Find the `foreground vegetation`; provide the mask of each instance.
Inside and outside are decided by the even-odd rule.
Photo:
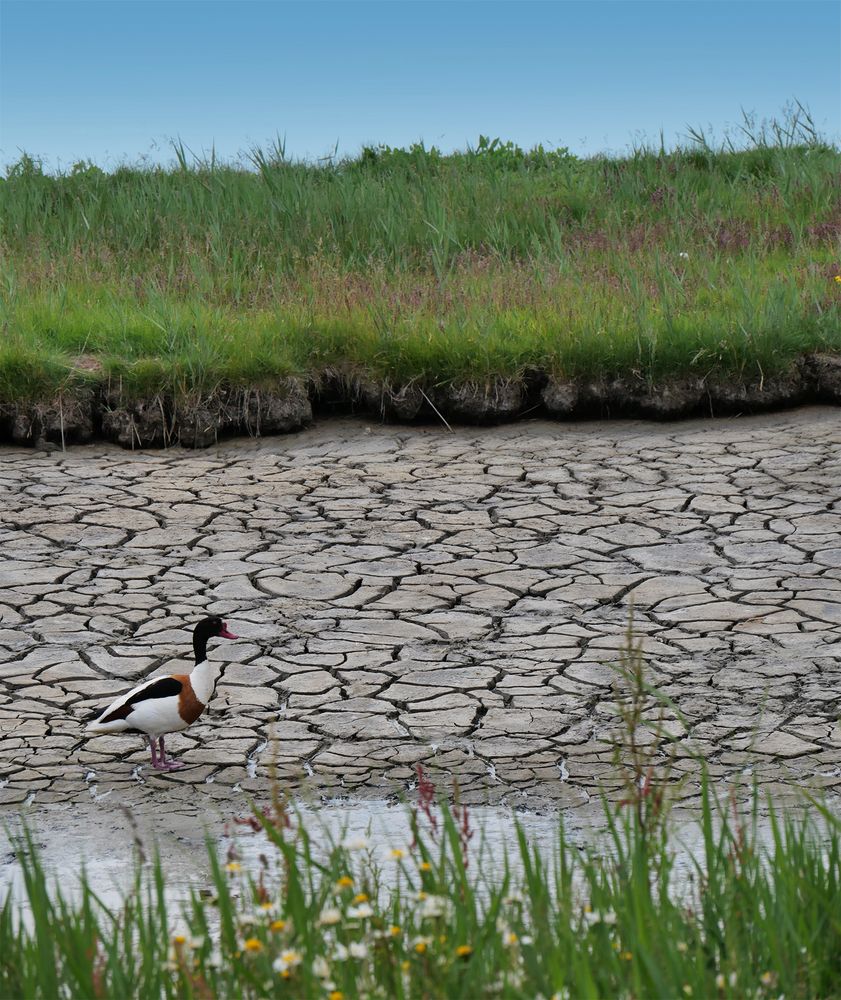
[[[624,782],[624,798],[605,807],[606,835],[601,843],[581,850],[559,825],[557,844],[549,856],[532,847],[518,824],[510,858],[482,858],[481,835],[457,797],[436,805],[434,787],[420,770],[416,801],[410,812],[411,843],[370,843],[359,837],[318,846],[301,820],[276,791],[271,806],[241,821],[246,829],[265,832],[268,845],[250,871],[234,844],[224,861],[208,843],[213,886],[196,888],[181,910],[167,902],[165,874],[159,861],[144,867],[142,842],[134,883],[119,907],[106,908],[84,875],[74,898],[49,883],[29,835],[16,845],[27,894],[24,918],[9,894],[0,904],[0,995],[5,998],[122,997],[462,998],[745,997],[829,998],[841,994],[841,822],[818,804],[808,819],[770,813],[770,839],[758,836],[757,798],[745,813],[732,790],[718,796],[702,771],[699,821],[703,849],[679,875],[675,857],[683,851],[670,812],[669,703],[647,687],[641,653],[629,639],[616,690],[621,732],[616,749],[616,767]]]
[[[210,901],[196,892],[182,917],[165,903],[165,876],[157,862],[148,881],[139,874],[120,908],[107,909],[85,879],[75,902],[49,885],[30,840],[21,851],[33,926],[18,921],[10,898],[0,909],[0,995],[7,998],[100,997],[419,997],[834,997],[841,989],[841,831],[834,821],[825,829],[772,816],[773,844],[760,848],[753,823],[718,810],[710,788],[705,785],[702,816],[704,850],[686,884],[675,886],[673,838],[666,827],[642,827],[633,809],[610,815],[610,840],[603,852],[579,851],[561,831],[553,857],[540,857],[517,828],[519,865],[489,875],[468,851],[469,817],[465,810],[426,810],[437,826],[418,821],[413,845],[368,845],[362,840],[333,845],[325,858],[313,849],[307,830],[283,812],[256,816],[278,854],[259,871],[246,873],[234,856],[222,865],[211,848],[214,883]]]
[[[627,157],[581,159],[564,150],[529,150],[483,138],[474,149],[448,156],[427,147],[365,149],[358,158],[314,165],[290,161],[281,145],[252,151],[249,163],[234,165],[192,155],[179,145],[173,167],[122,167],[110,173],[82,162],[62,176],[50,175],[26,155],[0,181],[0,401],[49,398],[79,385],[116,385],[131,395],[208,395],[221,386],[270,386],[291,372],[315,377],[364,375],[396,385],[518,379],[529,370],[570,378],[632,376],[645,382],[687,375],[757,382],[788,369],[796,359],[811,351],[841,352],[841,151],[823,142],[801,108],[782,124],[746,128],[742,144],[714,144],[699,132],[673,151],[640,147]]]

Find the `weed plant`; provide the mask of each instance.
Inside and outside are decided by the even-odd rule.
[[[641,146],[625,157],[580,159],[564,149],[530,149],[482,137],[474,149],[447,155],[426,146],[365,148],[358,157],[312,164],[292,161],[280,141],[236,164],[195,157],[178,143],[173,167],[125,166],[108,173],[86,162],[61,175],[48,174],[37,159],[24,154],[0,182],[0,400],[48,393],[66,382],[113,379],[138,392],[182,392],[219,383],[261,385],[291,372],[357,371],[398,382],[474,381],[519,377],[529,367],[560,375],[661,377],[715,374],[754,382],[785,369],[806,350],[841,350],[841,181],[841,151],[821,140],[804,109],[795,107],[781,123],[743,125],[743,142],[714,143],[698,130],[674,150]]]
[[[234,846],[223,859],[209,842],[212,891],[195,891],[180,914],[167,903],[161,860],[138,869],[120,907],[106,907],[84,876],[75,902],[48,881],[30,835],[18,844],[30,919],[21,919],[9,894],[0,906],[0,995],[11,998],[106,997],[472,998],[747,997],[827,998],[841,995],[841,824],[820,805],[808,819],[770,813],[771,842],[763,846],[757,834],[757,796],[746,813],[730,792],[719,793],[701,771],[700,818],[703,850],[692,859],[689,880],[675,878],[676,831],[669,813],[669,768],[655,764],[663,749],[669,706],[647,687],[640,652],[629,643],[616,693],[621,721],[616,772],[624,778],[624,797],[615,805],[604,804],[608,835],[603,846],[579,849],[560,824],[555,850],[549,857],[531,845],[516,820],[514,856],[484,868],[477,861],[470,811],[457,800],[436,802],[434,786],[420,771],[417,801],[410,811],[411,845],[338,839],[321,848],[277,789],[270,806],[241,821],[254,832],[263,831],[274,852],[249,871]]]

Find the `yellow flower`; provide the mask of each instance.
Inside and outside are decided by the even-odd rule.
[[[401,963],[401,967],[402,971],[407,972],[410,968],[410,962],[407,960],[403,960]]]
[[[238,862],[233,861],[225,864],[225,870],[230,873],[240,872],[242,867]]]
[[[404,858],[406,852],[399,848],[395,848],[390,850],[389,855],[392,859],[398,860]]]
[[[621,953],[620,958],[626,961],[631,961],[633,957],[631,951],[625,951]]]
[[[417,893],[417,899],[420,901],[425,901],[428,897],[428,893],[422,890]]]
[[[339,888],[351,888],[353,885],[353,879],[345,874],[337,880],[336,885]]]
[[[418,941],[414,946],[415,951],[419,954],[424,954],[427,949],[427,945],[425,941]]]
[[[447,936],[443,934],[442,933],[439,937],[439,941],[441,944],[445,944],[447,940]]]
[[[286,927],[286,921],[282,919],[277,919],[270,924],[270,930],[277,932],[284,930]]]
[[[725,978],[723,974],[719,973],[716,977],[715,981],[716,989],[723,990],[725,986]]]
[[[339,990],[333,990],[328,996],[328,1000],[344,1000],[344,994]]]
[[[183,935],[175,935],[173,938],[173,943],[178,946],[184,945],[186,942],[186,937]]]
[[[264,902],[258,905],[260,906],[257,908],[264,912],[269,912],[273,910],[276,905],[270,902]]]
[[[472,952],[472,947],[468,945],[459,945],[456,949],[456,955],[461,958],[465,958],[469,956]]]
[[[432,870],[432,866],[430,862],[426,861],[422,861],[418,866],[420,871],[427,872]]]
[[[512,931],[508,931],[510,932],[505,933],[503,940],[505,945],[513,945],[517,943],[518,937],[516,933]]]
[[[244,949],[248,952],[258,952],[262,950],[263,946],[262,942],[257,938],[252,937],[244,941]]]
[[[762,985],[767,987],[774,986],[776,982],[776,975],[770,971],[765,971],[760,977],[760,981]]]
[[[369,901],[369,895],[363,892],[359,892],[361,893],[356,894],[352,901],[355,903],[360,903]]]
[[[399,936],[401,932],[401,928],[397,925],[391,925],[389,932],[392,937]]]
[[[837,283],[841,283],[841,275],[837,275],[834,277],[834,281]]]

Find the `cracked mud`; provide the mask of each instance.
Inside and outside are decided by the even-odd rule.
[[[750,775],[779,794],[804,786],[834,794],[841,786],[841,431],[837,410],[816,408],[767,417],[663,426],[638,422],[566,425],[532,422],[487,429],[409,429],[338,420],[294,437],[235,442],[202,455],[175,450],[133,454],[105,445],[44,454],[6,448],[0,461],[0,807],[116,801],[152,811],[163,797],[183,811],[240,804],[246,795],[265,796],[272,772],[287,786],[313,797],[351,795],[382,799],[411,789],[419,763],[445,788],[457,776],[464,801],[578,807],[599,793],[620,794],[613,745],[619,735],[615,670],[632,606],[652,685],[677,708],[664,713],[684,798],[697,795],[699,754],[716,782]],[[167,743],[190,767],[172,774],[153,774],[138,736],[85,736],[84,720],[114,696],[171,662],[189,670],[190,628],[205,613],[223,614],[242,640],[211,647],[211,657],[226,665],[213,701],[199,723]],[[652,699],[649,719],[664,712]]]

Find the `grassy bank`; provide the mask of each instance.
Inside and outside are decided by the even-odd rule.
[[[701,136],[671,152],[642,148],[627,157],[580,159],[563,150],[523,149],[483,138],[475,149],[447,156],[426,147],[365,149],[358,158],[315,165],[289,161],[281,146],[252,152],[250,163],[234,165],[194,159],[180,146],[173,167],[121,167],[110,174],[84,163],[61,176],[47,175],[33,158],[23,157],[0,183],[1,318],[0,400],[43,399],[77,385],[118,383],[130,395],[211,393],[221,386],[269,386],[289,373],[361,375],[396,385],[518,380],[528,369],[570,379],[633,377],[645,383],[688,375],[755,383],[786,370],[805,352],[841,352],[841,165],[841,151],[822,143],[801,113],[782,127],[752,132],[743,149],[711,145]]]

